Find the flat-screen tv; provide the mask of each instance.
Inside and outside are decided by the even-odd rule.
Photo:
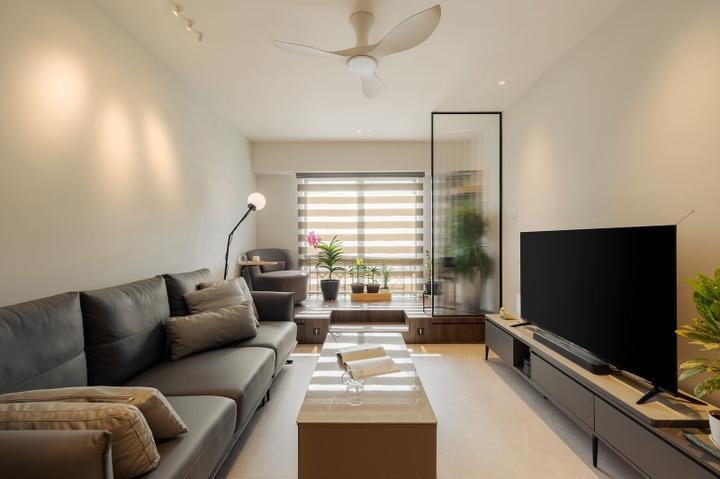
[[[521,318],[589,351],[614,366],[644,379],[656,387],[673,394],[677,393],[676,296],[677,283],[676,248],[676,226],[661,226],[527,232],[521,232]]]

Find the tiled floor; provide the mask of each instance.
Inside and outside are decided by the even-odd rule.
[[[438,419],[438,479],[490,478],[530,478],[534,479],[591,478],[635,478],[639,476],[613,453],[601,445],[598,470],[591,466],[591,439],[515,373],[499,363],[498,358],[492,356],[488,362],[483,360],[484,345],[412,345],[416,366]],[[299,346],[293,356],[295,363],[286,367],[272,387],[272,401],[257,413],[243,436],[222,474],[230,478],[256,479],[295,478],[297,465],[297,444],[295,419],[315,364],[317,350],[312,346]]]

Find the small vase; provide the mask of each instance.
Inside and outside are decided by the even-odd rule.
[[[358,294],[363,293],[365,288],[365,284],[361,283],[354,283],[352,284],[351,285],[351,289],[353,294]]]
[[[380,285],[378,284],[367,284],[366,287],[367,292],[370,293],[378,293],[380,288]]]
[[[324,300],[332,301],[337,299],[340,281],[337,279],[324,279],[320,281],[321,290]]]

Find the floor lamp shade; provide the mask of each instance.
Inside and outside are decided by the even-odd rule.
[[[247,209],[245,213],[229,234],[228,237],[225,256],[224,279],[227,279],[229,264],[229,251],[234,233],[240,225],[252,211],[261,210],[265,207],[266,201],[265,196],[258,192],[254,192],[249,195],[247,199]]]
[[[249,207],[256,210],[261,210],[265,207],[266,203],[266,198],[262,194],[258,192],[254,192],[249,195],[247,199],[248,208]]]

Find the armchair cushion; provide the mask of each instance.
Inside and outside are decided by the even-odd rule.
[[[275,271],[280,271],[285,270],[285,262],[283,261],[279,261],[274,264],[262,265],[261,264],[260,269],[262,273],[267,273]]]

